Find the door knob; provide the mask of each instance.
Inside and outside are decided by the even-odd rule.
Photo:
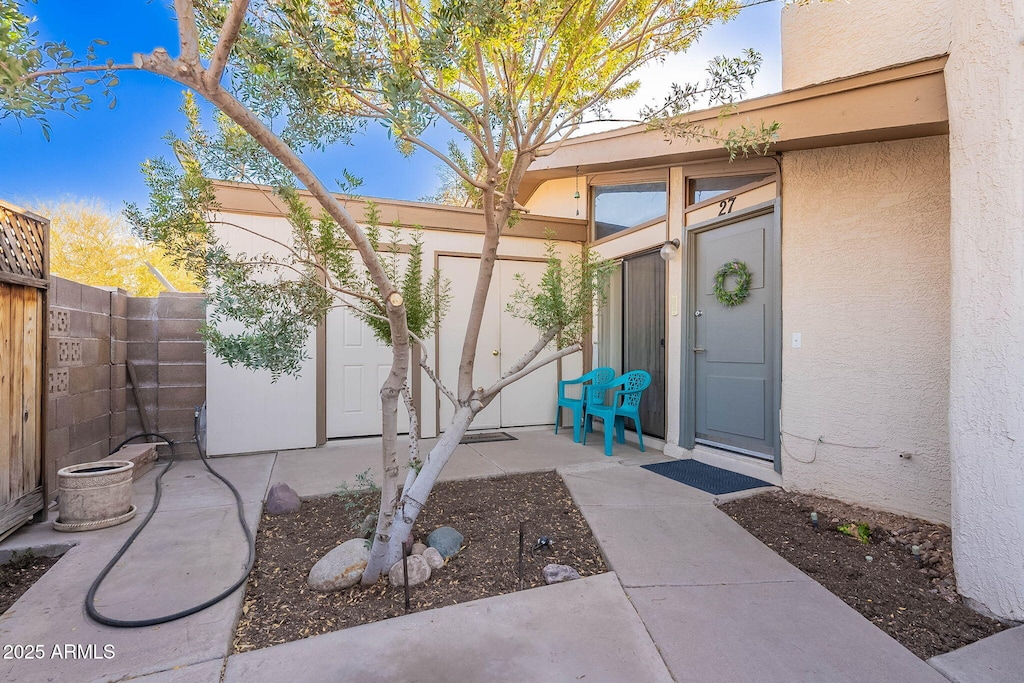
[[[496,349],[492,351],[492,355],[494,356],[498,356],[499,354],[499,350]]]
[[[705,352],[705,348],[701,347],[695,347],[692,349],[694,353],[703,353]]]

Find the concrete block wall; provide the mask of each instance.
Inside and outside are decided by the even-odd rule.
[[[206,401],[206,348],[198,330],[205,321],[205,300],[202,295],[163,292],[157,302],[157,419],[160,432],[175,441],[187,441],[194,438],[194,410]],[[196,455],[195,445],[179,448],[179,455]]]
[[[122,290],[97,288],[54,277],[50,293],[48,362],[49,388],[46,466],[48,491],[55,493],[57,468],[101,459],[127,437],[144,431],[138,405],[145,409],[150,429],[176,441],[189,442],[193,437],[193,409],[205,401],[205,349],[198,330],[205,320],[205,304],[202,294],[165,293],[155,298],[130,297]],[[187,457],[196,455],[194,444],[178,447],[178,455]],[[133,389],[127,363],[133,366],[139,386]]]
[[[102,290],[55,277],[50,292],[48,361],[49,387],[47,455],[46,460],[47,479],[53,489],[56,469],[70,465],[103,458],[108,454],[111,436],[110,363],[110,322],[111,292]]]
[[[127,309],[127,321],[126,359],[131,365],[137,384],[126,391],[126,421],[129,433],[134,434],[142,433],[148,430],[159,433],[158,414],[158,329],[157,308],[158,298],[133,297],[129,299]],[[140,406],[146,415],[149,422],[144,423],[140,413]]]

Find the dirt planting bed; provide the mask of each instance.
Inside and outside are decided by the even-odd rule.
[[[56,563],[59,558],[41,557],[26,555],[14,559],[0,566],[0,613],[6,612],[46,571]]]
[[[722,504],[721,509],[786,560],[808,574],[922,659],[948,652],[1004,629],[999,621],[984,617],[964,605],[956,591],[948,527],[901,516],[851,506],[826,498],[775,491]],[[867,523],[871,534],[866,544],[838,530],[839,525]],[[819,529],[813,529],[810,512],[818,513]],[[912,554],[913,545],[920,547],[920,559]]]
[[[541,569],[549,563],[571,565],[584,577],[607,571],[594,537],[558,475],[552,472],[437,484],[413,531],[419,542],[439,526],[452,526],[464,535],[463,549],[442,568],[434,570],[426,583],[411,587],[410,613],[512,592],[519,590],[518,557],[520,523],[526,520],[523,583],[525,589],[544,585]],[[249,581],[234,644],[235,652],[247,651],[405,614],[403,589],[391,587],[385,579],[375,585],[327,593],[313,591],[305,584],[310,568],[333,547],[356,536],[366,516],[379,506],[379,493],[359,493],[305,500],[297,514],[262,517],[257,537],[257,560]],[[550,537],[552,549],[530,552],[541,535]]]

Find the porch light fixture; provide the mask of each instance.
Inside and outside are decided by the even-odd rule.
[[[660,253],[661,258],[665,261],[668,262],[672,261],[677,255],[680,245],[680,239],[674,239],[665,242],[661,248]]]

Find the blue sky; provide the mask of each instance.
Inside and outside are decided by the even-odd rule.
[[[144,202],[146,195],[138,165],[147,158],[167,154],[163,136],[170,130],[181,131],[181,86],[152,74],[124,72],[117,90],[117,107],[110,111],[104,102],[73,117],[51,114],[52,134],[48,143],[35,123],[0,122],[0,197],[24,206],[66,197],[97,200],[116,211],[127,201]],[[165,45],[173,54],[177,39],[173,15],[166,0],[41,0],[29,10],[39,19],[34,26],[43,39],[65,39],[76,52],[94,38],[109,40],[109,46],[99,49],[100,57],[130,62],[131,53]],[[745,9],[738,20],[711,29],[693,50],[665,63],[648,67],[640,75],[643,85],[637,97],[614,108],[616,116],[633,116],[642,104],[658,99],[672,81],[696,80],[708,59],[719,54],[733,56],[750,46],[763,54],[765,62],[751,96],[780,90],[781,64],[779,41],[780,1]],[[422,151],[407,159],[395,150],[380,127],[372,123],[364,134],[356,136],[350,145],[340,145],[307,159],[314,170],[329,180],[340,176],[345,168],[364,179],[361,194],[400,199],[416,199],[436,189],[439,161]],[[444,132],[437,131],[432,142],[443,140]]]

